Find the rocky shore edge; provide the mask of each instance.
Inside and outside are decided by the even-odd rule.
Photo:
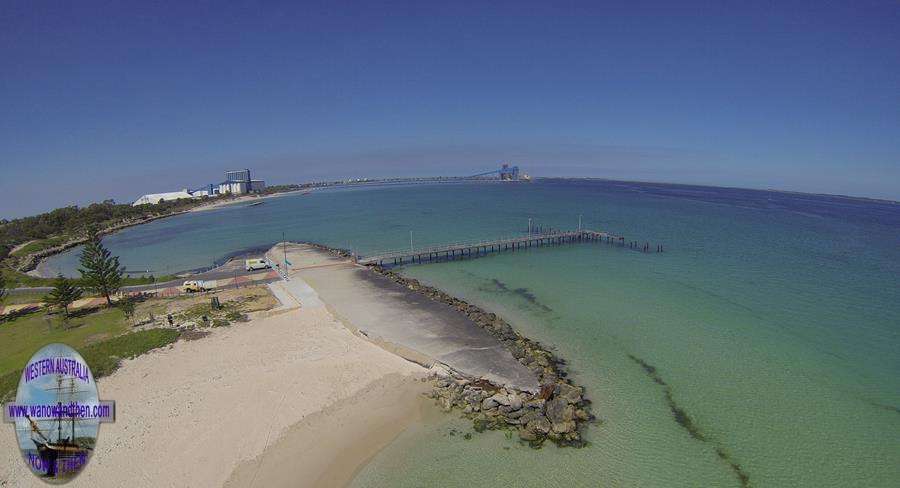
[[[537,392],[520,390],[463,374],[448,367],[436,368],[439,372],[432,375],[432,390],[429,394],[444,411],[460,410],[464,416],[472,420],[474,429],[479,432],[486,430],[513,430],[533,448],[540,448],[547,439],[561,447],[583,447],[587,444],[583,437],[584,430],[595,418],[591,411],[591,403],[584,393],[584,388],[574,384],[567,377],[566,362],[537,342],[523,336],[501,317],[418,281],[377,265],[367,265],[368,269],[430,299],[451,306],[499,340],[516,359],[535,373],[539,380],[540,388]],[[350,252],[314,243],[305,242],[310,246],[343,258],[354,258]]]
[[[88,237],[85,236],[72,239],[60,245],[36,251],[20,258],[15,268],[17,271],[26,273],[36,269],[40,265],[41,261],[47,258],[83,244],[88,241]],[[184,210],[166,214],[153,215],[143,218],[124,221],[98,231],[101,236],[109,235],[127,228],[149,223],[157,220],[183,214],[188,212],[188,210]]]

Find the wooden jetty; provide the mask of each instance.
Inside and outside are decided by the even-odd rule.
[[[412,249],[379,252],[366,256],[355,256],[358,264],[386,266],[474,258],[497,252],[513,251],[535,247],[591,242],[601,242],[644,252],[652,252],[650,243],[626,242],[624,237],[593,230],[580,229],[571,231],[555,231],[535,233],[513,237],[465,243],[459,243]],[[657,245],[655,251],[662,252],[662,245]]]

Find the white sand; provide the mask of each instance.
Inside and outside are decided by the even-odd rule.
[[[291,195],[308,191],[303,189],[289,191],[264,195],[257,195],[257,194],[237,196],[229,199],[212,202],[194,207],[189,210],[189,212],[194,212],[210,210],[231,205],[236,205],[242,203],[246,203]]]
[[[211,336],[165,348],[128,361],[116,373],[99,381],[101,398],[117,401],[117,423],[102,425],[94,457],[69,487],[196,487],[221,486],[234,476],[229,486],[273,486],[332,486],[345,483],[368,458],[402,431],[417,411],[416,395],[425,385],[417,380],[425,370],[354,335],[321,306],[286,311],[227,328],[216,329]],[[19,456],[12,424],[4,424],[0,442],[0,486],[47,486],[30,473]],[[295,453],[282,461],[283,453]]]

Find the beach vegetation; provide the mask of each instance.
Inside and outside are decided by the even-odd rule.
[[[17,245],[29,243],[12,253],[13,256],[23,256],[34,252],[63,244],[73,237],[79,236],[83,230],[92,226],[102,229],[124,222],[171,213],[199,204],[199,201],[190,200],[166,202],[155,205],[133,206],[129,204],[119,204],[111,199],[81,207],[74,205],[60,208],[37,215],[0,222],[0,245],[6,248],[7,252]]]
[[[123,313],[125,317],[128,321],[133,323],[133,319],[135,314],[136,308],[135,301],[127,295],[121,299],[117,301],[116,305]]]
[[[10,253],[11,256],[16,257],[25,256],[32,253],[64,244],[67,240],[67,236],[56,236],[50,238],[34,240],[29,242]]]
[[[0,342],[3,346],[3,353],[0,357],[0,401],[14,392],[18,384],[21,369],[35,351],[50,343],[64,343],[78,350],[88,363],[96,377],[111,373],[118,365],[118,359],[133,357],[154,348],[173,342],[178,338],[178,331],[173,329],[151,329],[129,333],[130,327],[121,308],[113,307],[74,313],[67,319],[58,315],[47,315],[38,311],[15,317],[0,324]],[[69,326],[64,326],[66,319]]]
[[[153,328],[140,331],[131,332],[89,345],[79,352],[88,364],[96,379],[110,374],[119,367],[121,360],[133,358],[149,351],[175,342],[179,336],[179,331],[167,328]]]
[[[269,309],[277,302],[265,286],[255,286],[220,293],[222,299],[221,308],[212,313],[208,297],[180,297],[142,300],[131,297],[117,301],[117,306],[74,310],[67,319],[61,314],[45,314],[39,309],[30,309],[19,313],[5,315],[0,323],[0,342],[3,346],[0,356],[0,399],[16,390],[22,368],[34,352],[49,343],[65,343],[81,353],[97,377],[114,371],[120,359],[133,357],[156,347],[161,347],[178,339],[193,340],[209,335],[202,328],[182,330],[171,328],[152,328],[132,332],[131,320],[137,316],[150,316],[144,323],[154,323],[153,316],[163,316],[167,313],[175,314],[179,322],[198,319],[206,314],[210,327],[228,326],[231,322],[224,316],[233,311],[243,318],[247,312]],[[127,312],[131,305],[123,305],[126,301],[135,307],[134,315],[130,318]]]
[[[39,287],[52,286],[55,278],[33,276],[13,269],[8,267],[0,266],[0,273],[6,281],[8,289],[24,287]],[[140,276],[123,276],[121,286],[144,285],[178,280],[178,277],[173,275],[166,275],[156,276],[148,274]],[[77,286],[83,287],[83,283],[81,277],[72,277],[71,280]]]
[[[226,313],[225,318],[230,321],[239,322],[244,322],[248,320],[248,317],[244,314],[236,310],[233,310]]]

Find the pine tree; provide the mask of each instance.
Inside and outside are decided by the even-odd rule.
[[[80,259],[82,281],[85,287],[105,297],[108,305],[112,305],[111,296],[120,290],[124,268],[120,266],[118,257],[112,255],[102,244],[99,233],[91,231],[88,240],[85,244]]]
[[[6,284],[6,279],[4,275],[3,276],[2,271],[0,271],[0,300],[1,300],[5,297],[7,293]]]
[[[49,294],[44,297],[44,301],[50,306],[56,306],[64,309],[65,317],[69,316],[68,306],[82,296],[82,290],[72,284],[72,282],[60,274],[54,282],[54,287]]]

